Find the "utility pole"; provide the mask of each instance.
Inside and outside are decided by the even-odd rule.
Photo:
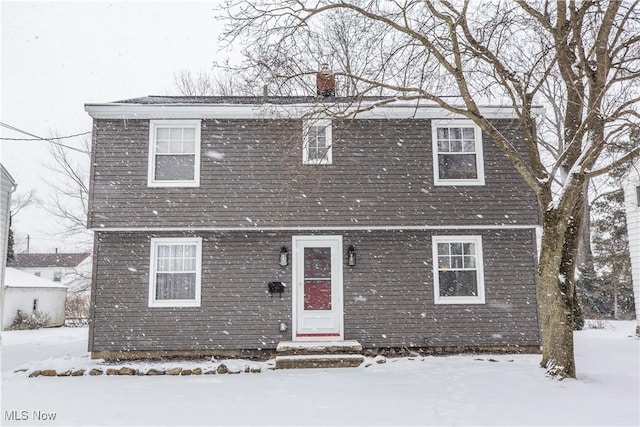
[[[27,235],[27,242],[26,253],[29,254],[30,250],[30,235]]]

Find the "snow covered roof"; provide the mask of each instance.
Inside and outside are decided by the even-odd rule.
[[[8,266],[18,268],[51,267],[76,267],[84,260],[92,254],[89,253],[31,253],[27,254],[14,254],[14,260],[8,263]]]
[[[370,102],[383,100],[392,98],[379,96],[353,97],[327,97],[305,96],[269,96],[265,97],[261,96],[160,96],[150,95],[148,96],[116,101],[115,104],[230,104],[245,105],[268,104],[288,105],[299,104],[309,104],[322,102],[335,103],[340,103],[344,102],[351,103],[361,101]]]
[[[7,267],[5,271],[5,286],[10,287],[35,288],[59,288],[66,289],[67,287],[58,283],[33,275],[11,267]]]
[[[14,185],[15,184],[15,180],[13,178],[1,163],[0,164],[0,172],[2,181],[6,181],[9,182],[10,185]]]

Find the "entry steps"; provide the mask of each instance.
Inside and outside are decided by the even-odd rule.
[[[358,341],[352,340],[345,341],[297,342],[289,341],[281,341],[276,348],[276,369],[317,368],[325,368],[356,367],[363,363],[364,359],[362,355],[362,346]]]

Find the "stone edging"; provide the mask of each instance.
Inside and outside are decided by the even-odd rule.
[[[216,367],[204,370],[198,367],[191,369],[185,369],[178,367],[166,369],[150,368],[146,370],[141,370],[126,366],[119,368],[93,368],[89,370],[82,369],[61,371],[57,371],[53,369],[37,370],[31,372],[28,377],[32,378],[41,376],[46,377],[75,377],[88,375],[91,376],[112,375],[121,376],[150,376],[169,375],[174,376],[207,375],[238,374],[242,372],[247,373],[262,373],[262,367],[245,365],[244,371],[234,366],[228,366],[223,363]]]

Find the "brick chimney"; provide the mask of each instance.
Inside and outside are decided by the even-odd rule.
[[[330,97],[335,96],[335,91],[336,87],[335,76],[331,72],[327,64],[323,64],[320,71],[317,74],[317,95],[324,97]]]

